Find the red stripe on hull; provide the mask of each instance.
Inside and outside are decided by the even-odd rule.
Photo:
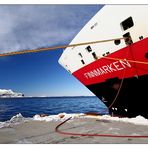
[[[74,72],[73,75],[83,83],[83,84],[88,85],[99,83],[106,81],[108,79],[114,78],[117,77],[120,79],[125,78],[129,78],[135,76],[141,76],[147,74],[148,74],[148,64],[147,64],[135,62],[132,61],[137,61],[148,62],[148,38],[146,38],[133,44],[129,46],[121,49],[103,58],[99,59],[80,69]]]

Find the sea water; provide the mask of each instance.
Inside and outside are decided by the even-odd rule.
[[[35,116],[35,115],[39,114],[56,115],[62,113],[70,114],[77,113],[82,113],[91,112],[101,114],[108,114],[108,110],[106,106],[96,97],[86,97],[80,96],[82,97],[39,97],[11,98],[0,98],[0,122],[9,120],[14,116],[20,113],[22,116],[26,118]]]
[[[139,125],[148,125],[148,120],[141,116],[140,115],[136,117],[132,118],[126,118],[112,117],[108,114],[108,110],[106,106],[96,97],[30,97],[26,98],[1,98],[0,101],[0,128],[7,127],[18,124],[28,121],[33,120],[49,122],[54,121],[63,121],[69,118],[70,116],[72,119],[79,118],[95,118],[100,120],[113,121],[128,123]],[[86,117],[85,113],[95,113],[100,114],[99,116],[95,116],[87,115]],[[60,117],[63,116],[62,118]]]

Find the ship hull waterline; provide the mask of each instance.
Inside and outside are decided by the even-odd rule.
[[[127,117],[134,117],[140,115],[148,118],[148,94],[147,90],[148,78],[148,64],[147,66],[148,58],[148,38],[139,41],[117,51],[103,58],[99,58],[99,59],[87,65],[72,74],[81,82],[100,99],[104,102],[109,109],[110,114]]]

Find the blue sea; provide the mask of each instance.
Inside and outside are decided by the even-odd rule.
[[[9,120],[14,116],[19,113],[20,113],[24,116],[22,117],[32,117],[37,114],[42,114],[55,115],[61,113],[83,113],[90,112],[103,114],[107,114],[109,112],[108,111],[105,105],[96,97],[32,97],[28,98],[24,97],[26,98],[0,98],[0,121],[5,121]]]

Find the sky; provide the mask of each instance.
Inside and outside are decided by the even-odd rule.
[[[34,49],[44,47],[49,47],[61,45],[68,45],[75,36],[82,28],[104,5],[53,5],[0,5],[0,53],[4,53],[9,52],[27,49]],[[0,89],[11,89],[14,91],[23,93],[27,96],[82,96],[93,95],[88,89],[75,78],[71,75],[57,62],[63,52],[63,48],[58,50],[35,53],[31,53],[22,55],[18,55],[6,57],[0,57]]]

